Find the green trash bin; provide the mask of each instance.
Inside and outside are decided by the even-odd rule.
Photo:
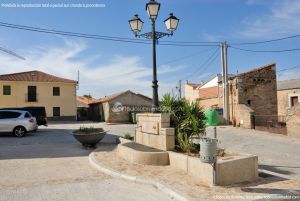
[[[130,116],[131,118],[131,122],[134,124],[136,124],[136,114],[138,113],[135,112],[131,112]]]
[[[220,121],[219,115],[217,111],[214,109],[207,109],[204,113],[204,114],[206,118],[205,122],[206,126],[215,126],[219,125]]]

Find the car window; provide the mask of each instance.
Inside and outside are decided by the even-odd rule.
[[[28,112],[26,112],[25,115],[26,118],[32,117],[30,113]]]
[[[7,119],[16,118],[20,116],[22,114],[20,112],[6,111],[2,111],[0,117],[1,115],[1,119]]]

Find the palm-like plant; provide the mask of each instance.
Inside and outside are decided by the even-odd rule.
[[[165,94],[162,99],[161,105],[163,109],[163,112],[170,113],[171,115],[171,126],[175,127],[176,135],[175,141],[176,145],[181,151],[188,152],[192,151],[195,147],[195,145],[191,138],[196,138],[200,139],[205,133],[205,126],[204,119],[205,121],[205,116],[200,106],[199,102],[191,103],[186,100],[179,100],[175,97],[173,97],[169,94]]]

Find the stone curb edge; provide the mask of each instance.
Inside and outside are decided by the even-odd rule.
[[[95,155],[94,157],[95,152],[91,152],[89,155],[89,161],[92,166],[108,175],[113,176],[111,177],[119,178],[137,183],[149,185],[151,185],[155,187],[168,195],[176,200],[181,201],[189,201],[189,200],[176,192],[169,188],[165,185],[157,181],[152,180],[144,178],[123,174],[114,170],[107,168],[96,162]]]

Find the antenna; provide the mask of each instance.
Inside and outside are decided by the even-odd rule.
[[[78,69],[77,76],[77,84],[76,87],[78,91],[79,89],[79,81],[80,75],[80,71]]]

